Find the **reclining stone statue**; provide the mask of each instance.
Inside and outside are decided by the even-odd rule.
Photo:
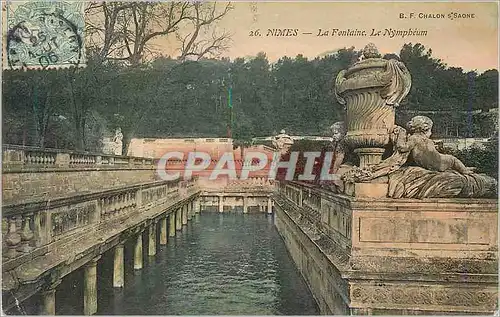
[[[391,136],[391,141],[393,145],[393,155],[377,164],[364,169],[355,167],[343,176],[344,180],[350,182],[369,182],[382,177],[388,177],[389,188],[388,197],[397,198],[460,197],[485,197],[494,195],[496,191],[497,180],[484,174],[476,174],[462,163],[459,159],[451,155],[439,153],[430,137],[433,123],[430,118],[423,116],[416,116],[407,123],[408,132],[400,126],[395,126]]]
[[[409,152],[413,160],[417,165],[429,170],[443,172],[447,170],[454,170],[462,174],[472,174],[472,170],[466,167],[460,160],[453,156],[439,153],[436,148],[434,142],[430,139],[433,122],[430,118],[423,116],[416,116],[411,119],[411,121],[407,123],[407,128],[410,133],[405,144],[402,142],[396,146],[398,151],[403,152]],[[396,126],[394,132],[398,134],[401,130],[401,127]],[[405,139],[399,138],[400,141]]]

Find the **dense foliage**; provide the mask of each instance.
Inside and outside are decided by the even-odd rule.
[[[494,178],[498,179],[498,139],[488,143],[485,148],[474,148],[466,149],[458,151],[449,151],[449,153],[455,156],[461,160],[467,166],[476,167],[475,172],[480,173],[484,173]]]
[[[175,59],[160,57],[147,64],[131,67],[111,63],[97,64],[90,60],[86,68],[75,70],[5,71],[3,78],[3,142],[7,143],[93,150],[99,148],[99,139],[119,126],[123,130],[125,144],[133,137],[226,136],[230,114],[228,106],[228,87],[232,87],[233,120],[232,131],[236,139],[247,140],[254,136],[267,136],[283,129],[292,134],[322,134],[333,122],[343,119],[343,108],[336,102],[332,91],[334,79],[338,72],[357,60],[360,53],[353,48],[344,48],[333,54],[310,60],[300,55],[294,58],[284,57],[271,64],[263,52],[251,59],[205,59],[181,62]],[[423,112],[435,121],[434,136],[462,136],[489,137],[493,133],[497,115],[490,116],[485,112],[469,116],[471,110],[485,111],[498,107],[498,70],[489,70],[481,74],[448,67],[420,44],[405,44],[398,54],[388,54],[385,58],[399,58],[406,64],[412,75],[412,89],[405,101],[397,110],[397,122],[402,124],[417,112]]]

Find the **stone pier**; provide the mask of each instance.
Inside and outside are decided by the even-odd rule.
[[[187,205],[188,212],[187,213],[187,219],[189,222],[192,218],[193,212],[193,203],[191,200]]]
[[[61,280],[59,280],[48,285],[45,290],[41,291],[42,302],[41,311],[41,315],[52,315],[52,316],[56,314],[56,308],[55,304],[56,304],[55,298],[56,294],[56,290],[57,286],[61,283]]]
[[[169,220],[169,226],[168,230],[170,238],[171,237],[175,237],[176,233],[176,223],[175,219],[176,217],[175,212],[173,212],[168,216]]]
[[[187,204],[182,207],[182,226],[187,225],[188,221],[188,206]]]
[[[149,226],[148,233],[148,239],[149,237],[148,246],[148,256],[152,256],[156,255],[156,222],[154,222]]]
[[[248,213],[248,197],[244,196],[243,199],[243,213],[246,213],[244,214]]]
[[[143,268],[143,254],[142,247],[143,249],[142,236],[142,232],[139,232],[137,236],[134,251],[134,270],[138,270]]]
[[[179,207],[176,212],[176,217],[175,215],[176,223],[176,230],[182,230],[182,207]]]
[[[100,256],[95,258],[85,265],[84,270],[84,315],[92,315],[96,313],[98,308],[97,295],[97,263],[100,257]]]
[[[222,196],[218,196],[218,211],[219,213],[223,213],[224,209],[223,202],[223,198]]]
[[[168,241],[167,228],[167,216],[165,216],[161,218],[160,223],[160,239],[159,244],[162,245],[166,245]]]
[[[199,199],[195,199],[194,202],[193,206],[194,208],[194,212],[195,214],[199,214],[200,212],[200,203]]]
[[[118,288],[119,288],[124,286],[124,243],[120,243],[115,247],[114,254],[114,258],[113,279],[113,287]]]

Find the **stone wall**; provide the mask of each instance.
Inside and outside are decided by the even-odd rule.
[[[109,189],[124,186],[150,182],[159,179],[156,175],[156,165],[154,159],[100,154],[83,153],[54,149],[45,149],[8,145],[4,145],[2,156],[2,185],[3,205],[13,204],[50,199],[76,194]]]
[[[2,289],[4,297],[3,308],[8,309],[46,287],[55,281],[59,281],[65,276],[118,244],[138,235],[143,231],[149,228],[156,230],[159,223],[167,217],[179,217],[178,211],[194,213],[196,200],[199,192],[195,179],[188,181],[158,181],[147,184],[124,186],[120,188],[91,193],[81,193],[62,198],[32,203],[2,206]]]
[[[89,168],[87,169],[57,170],[30,172],[4,172],[2,176],[2,184],[3,204],[19,203],[29,201],[36,201],[59,197],[72,194],[103,190],[123,186],[149,182],[157,180],[155,169],[107,169]]]
[[[277,220],[276,225],[286,244],[292,257],[308,283],[323,314],[367,314],[490,314],[496,309],[498,293],[497,200],[479,199],[428,199],[424,200],[402,199],[385,199],[370,200],[337,195],[302,184],[290,183],[280,185],[275,200]]]
[[[275,204],[275,224],[290,254],[298,269],[302,274],[318,305],[321,314],[332,315],[349,315],[348,283],[342,278],[341,273],[337,268],[330,260],[327,253],[314,242],[313,237],[318,237],[318,234],[308,229],[310,225],[307,221],[299,220],[299,217],[295,217],[280,205]],[[325,242],[325,236],[316,240]]]

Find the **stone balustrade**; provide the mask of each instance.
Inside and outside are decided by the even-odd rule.
[[[2,219],[3,263],[4,270],[8,270],[34,258],[49,252],[56,247],[57,242],[64,243],[67,238],[96,226],[124,218],[141,208],[153,207],[175,197],[187,196],[191,195],[197,190],[195,185],[196,177],[189,181],[158,181],[150,183],[127,186],[117,189],[104,190],[100,192],[78,194],[61,198],[38,201],[34,203],[16,203],[8,205],[3,205]]]
[[[143,158],[111,155],[73,152],[54,149],[42,149],[30,147],[3,145],[3,173],[2,177],[3,185],[2,192],[4,204],[28,202],[58,198],[82,192],[88,192],[104,190],[124,186],[160,180],[156,173],[156,161],[150,158]]]
[[[244,188],[268,187],[272,186],[271,184],[271,180],[270,180],[266,177],[250,177],[244,180],[242,179],[228,180],[227,184],[225,188],[227,190],[236,190]]]
[[[498,226],[498,205],[496,199],[461,199],[455,198],[399,199],[382,198],[378,199],[359,198],[333,193],[301,182],[278,182],[274,197],[277,229],[283,237],[289,251],[316,298],[322,314],[428,314],[460,313],[468,312],[490,314],[495,310],[498,296]]]
[[[151,158],[145,158],[92,153],[85,153],[73,151],[47,148],[43,149],[35,147],[12,145],[3,145],[3,167],[4,171],[37,170],[41,168],[55,168],[59,169],[72,168],[90,168],[94,167],[105,168],[121,168],[119,167],[127,168],[134,167],[155,168],[155,160]]]
[[[245,212],[255,204],[272,213],[272,203],[269,195],[273,185],[264,178],[254,178],[228,185],[227,180],[200,182],[201,177],[195,176],[190,180],[168,181],[160,180],[156,173],[156,162],[152,159],[33,148],[7,145],[3,147],[3,183],[2,236],[3,290],[6,297],[4,308],[9,309],[40,291],[43,298],[43,311],[54,314],[53,299],[57,285],[68,274],[80,267],[84,267],[86,281],[92,279],[95,263],[103,252],[112,248],[116,248],[114,285],[123,286],[123,253],[118,252],[125,241],[134,240],[134,269],[142,269],[142,233],[148,231],[148,256],[155,255],[155,230],[160,230],[160,245],[167,242],[167,226],[169,236],[175,236],[175,231],[181,230],[196,212],[200,213],[200,196],[206,185],[216,185],[214,190],[234,189],[232,196],[244,195],[252,186],[260,190],[248,196],[241,196],[239,203],[243,202]],[[85,289],[84,304],[84,314],[95,313],[95,295],[91,289]]]

